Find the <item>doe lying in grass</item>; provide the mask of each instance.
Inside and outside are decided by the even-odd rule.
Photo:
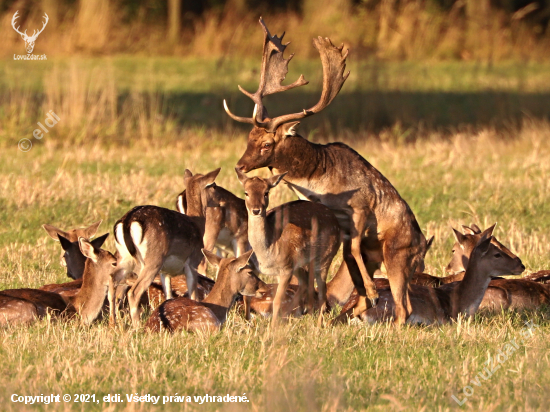
[[[255,296],[262,292],[263,283],[254,273],[251,267],[247,264],[253,252],[249,251],[237,258],[221,258],[214,254],[203,249],[204,254],[208,261],[217,268],[217,280],[212,290],[205,300],[200,303],[183,297],[166,301],[155,310],[148,320],[145,327],[151,331],[159,331],[165,329],[172,332],[181,329],[193,332],[198,330],[205,331],[214,331],[219,329],[226,320],[227,314],[233,305],[238,295],[249,296]]]

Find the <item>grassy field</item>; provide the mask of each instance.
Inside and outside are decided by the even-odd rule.
[[[341,326],[318,329],[309,317],[293,320],[271,335],[267,320],[255,319],[250,325],[234,312],[223,331],[210,335],[152,335],[132,331],[126,322],[114,331],[101,321],[86,329],[77,323],[39,322],[30,327],[12,327],[0,330],[0,398],[3,410],[182,410],[421,410],[547,410],[550,403],[548,392],[550,311],[508,313],[491,317],[481,314],[474,319],[440,327]],[[48,237],[40,225],[47,223],[68,229],[104,219],[99,233],[110,231],[114,222],[135,205],[152,204],[173,208],[177,194],[183,190],[184,168],[203,173],[223,167],[217,183],[242,196],[233,168],[245,148],[246,130],[234,127],[221,112],[221,100],[230,90],[231,107],[242,113],[251,105],[234,92],[237,82],[251,89],[257,75],[251,62],[121,58],[108,60],[50,61],[44,66],[25,65],[25,71],[6,60],[0,66],[0,281],[2,288],[31,287],[68,280],[58,262],[59,245]],[[387,176],[413,209],[424,233],[436,241],[426,260],[428,273],[441,275],[451,255],[451,226],[476,223],[484,228],[497,221],[496,237],[522,258],[528,273],[550,268],[550,132],[548,96],[550,85],[544,64],[483,66],[448,63],[352,63],[352,76],[330,109],[302,125],[306,136],[317,142],[340,140],[351,145]],[[126,394],[165,396],[246,395],[250,403],[170,403],[164,406],[126,403]],[[35,407],[10,402],[11,395],[95,394],[100,403],[69,403]],[[315,101],[319,91],[319,68],[316,61],[294,66],[290,80],[302,71],[311,78],[310,92],[294,95],[292,105]],[[509,342],[522,342],[490,379],[479,378],[489,358],[496,359]],[[31,138],[34,127],[52,109],[62,118],[41,141]],[[280,186],[272,194],[272,205],[291,200],[292,194]],[[375,96],[385,102],[378,114],[384,121],[372,127],[378,103],[363,100]],[[19,151],[16,143],[25,136],[34,144],[29,152]],[[121,394],[122,403],[109,405],[102,400],[106,394]],[[452,398],[464,399],[465,384],[475,391],[461,408]],[[532,335],[525,335],[525,321],[538,325]],[[284,100],[275,100],[269,107],[284,110]],[[105,248],[115,250],[112,237]]]

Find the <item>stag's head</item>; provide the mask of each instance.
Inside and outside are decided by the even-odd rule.
[[[286,59],[282,56],[289,43],[282,45],[283,34],[280,38],[276,35],[272,36],[261,18],[260,22],[265,34],[259,88],[255,93],[250,93],[239,86],[240,91],[252,99],[255,104],[253,115],[249,118],[237,116],[230,112],[224,100],[224,107],[229,116],[237,121],[254,125],[249,135],[247,149],[236,166],[245,173],[251,170],[276,164],[278,156],[281,156],[281,146],[290,137],[297,136],[296,129],[300,119],[310,116],[319,112],[329,105],[339,92],[349,73],[344,74],[345,67],[348,51],[343,52],[343,46],[335,47],[329,39],[319,37],[313,40],[314,45],[320,53],[323,69],[323,90],[319,102],[309,109],[296,113],[270,118],[265,107],[262,102],[263,97],[288,90],[308,84],[302,75],[294,83],[285,86],[281,84],[288,72],[288,65],[293,55]]]
[[[49,18],[47,14],[44,15],[45,20],[43,23],[43,27],[38,31],[34,30],[31,36],[26,35],[27,29],[24,33],[19,30],[19,25],[17,28],[15,27],[16,21],[18,17],[18,12],[17,10],[12,19],[12,26],[17,33],[21,35],[21,36],[25,42],[25,47],[28,54],[32,53],[34,48],[35,42],[38,36],[45,28],[49,20]]]

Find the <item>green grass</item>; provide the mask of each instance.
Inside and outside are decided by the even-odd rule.
[[[239,314],[233,314],[223,331],[210,335],[154,335],[131,331],[126,321],[114,331],[101,321],[87,328],[71,323],[41,321],[31,326],[0,329],[1,393],[4,410],[35,409],[10,402],[10,395],[94,393],[102,399],[106,394],[181,395],[247,395],[250,404],[188,404],[189,410],[400,410],[457,410],[452,394],[463,399],[462,390],[483,368],[488,356],[495,356],[508,341],[521,338],[523,321],[532,320],[541,328],[507,360],[491,379],[482,382],[462,409],[505,410],[544,410],[550,402],[544,383],[549,379],[549,311],[543,310],[535,313],[509,313],[491,317],[481,315],[470,321],[439,327],[340,326],[318,329],[310,317],[293,320],[274,335],[268,332],[268,320],[257,320],[247,325]],[[0,282],[3,287],[31,287],[68,280],[58,262],[59,247],[40,227],[44,222],[68,229],[104,219],[99,234],[110,230],[114,222],[135,205],[148,203],[172,208],[177,194],[183,189],[183,173],[186,167],[197,173],[223,167],[217,183],[243,195],[232,168],[245,148],[245,133],[188,130],[179,138],[162,142],[141,139],[125,146],[84,142],[78,145],[47,137],[25,154],[12,145],[0,153]],[[367,134],[333,136],[333,140],[345,140],[362,154],[388,177],[414,211],[425,234],[437,236],[427,259],[427,272],[440,275],[450,257],[451,227],[474,222],[484,227],[498,221],[496,236],[522,258],[529,272],[550,268],[549,237],[550,222],[549,187],[550,148],[548,123],[524,123],[523,127],[504,134],[493,129],[444,137],[429,131],[413,144],[400,144],[395,128],[374,139]],[[57,405],[56,409],[103,410],[109,405],[97,404]],[[291,193],[279,186],[272,195],[273,205],[293,199]],[[137,405],[136,410],[160,410],[161,406]],[[126,401],[113,409],[134,410]],[[183,406],[172,403],[163,408],[178,411]],[[105,246],[114,251],[112,237]]]

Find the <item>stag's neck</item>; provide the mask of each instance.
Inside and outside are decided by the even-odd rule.
[[[451,296],[452,308],[452,318],[456,319],[460,313],[464,314],[468,316],[473,316],[478,309],[491,280],[491,278],[480,271],[482,270],[476,262],[471,260],[465,273],[464,278],[454,289]]]
[[[291,181],[295,179],[311,178],[318,174],[324,174],[326,170],[324,158],[325,156],[322,145],[312,143],[300,136],[288,136],[284,142],[278,155],[270,166],[275,169],[276,173],[288,172],[284,179]]]
[[[226,321],[228,312],[232,307],[238,294],[232,294],[224,293],[224,288],[222,282],[216,282],[210,293],[208,295],[203,301],[202,303],[210,309],[222,324]]]

